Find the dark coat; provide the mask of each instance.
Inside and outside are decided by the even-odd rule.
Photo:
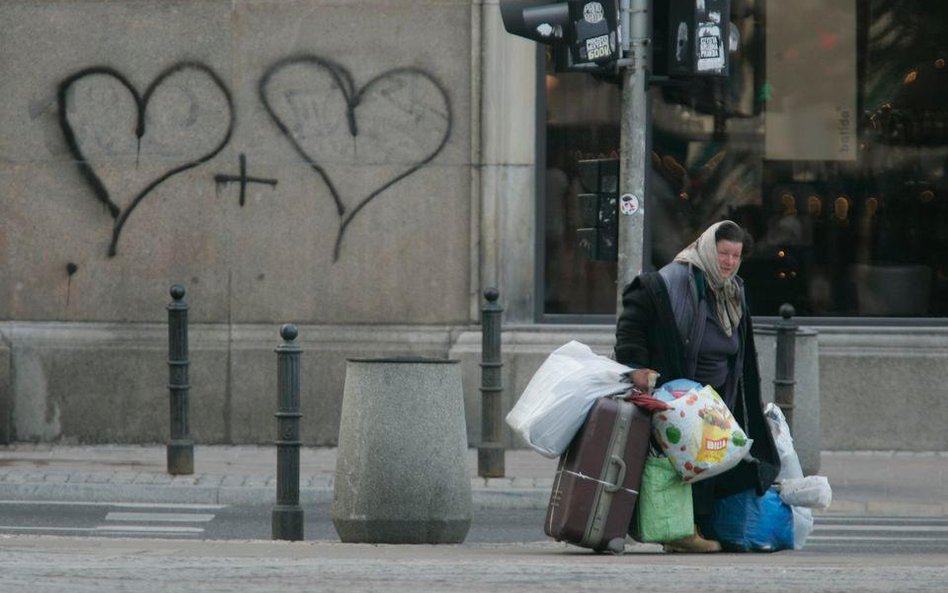
[[[703,319],[690,299],[705,299],[703,290],[695,290],[695,282],[688,282],[692,294],[681,294],[681,283],[673,300],[661,272],[650,272],[639,276],[623,290],[623,310],[617,322],[615,356],[618,362],[634,368],[649,367],[661,374],[660,382],[681,378],[693,379],[689,372],[694,370],[693,349],[686,347],[686,342],[694,343],[688,336],[695,333],[687,328],[681,328],[675,319]],[[736,419],[753,441],[751,452],[754,462],[741,461],[735,468],[706,481],[713,481],[713,497],[723,497],[752,487],[762,495],[777,476],[780,468],[779,458],[773,438],[763,413],[757,355],[753,337],[752,323],[745,301],[744,310],[739,326],[740,346],[735,361],[740,361],[739,373],[732,370],[726,394],[720,394],[728,402]],[[699,288],[704,286],[700,271],[694,270]],[[748,417],[745,421],[741,393],[746,403]],[[677,318],[672,308],[680,313]],[[707,483],[702,490],[712,486]]]

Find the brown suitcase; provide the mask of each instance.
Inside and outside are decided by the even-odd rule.
[[[638,493],[645,460],[648,453],[651,423],[649,415],[630,403],[620,399],[598,398],[582,427],[560,459],[554,481],[544,527],[545,533],[555,539],[595,550],[622,553]]]

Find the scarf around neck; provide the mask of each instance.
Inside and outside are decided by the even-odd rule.
[[[677,254],[674,260],[687,263],[699,269],[703,272],[714,297],[717,318],[723,330],[727,336],[731,336],[734,328],[738,326],[742,313],[742,308],[740,290],[736,280],[737,269],[729,278],[723,278],[717,258],[715,234],[719,227],[726,224],[737,226],[734,222],[725,220],[714,224],[704,231],[697,240]]]

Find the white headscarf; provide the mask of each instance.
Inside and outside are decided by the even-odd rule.
[[[704,274],[715,297],[717,318],[726,335],[731,336],[734,328],[738,326],[742,315],[742,308],[740,290],[735,278],[738,269],[728,278],[723,278],[718,262],[715,235],[719,227],[723,225],[731,225],[740,228],[734,221],[725,220],[714,224],[704,231],[699,238],[675,257],[675,261],[686,262],[700,269]]]

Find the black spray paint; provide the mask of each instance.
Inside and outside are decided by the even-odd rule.
[[[239,174],[235,176],[233,175],[218,174],[214,176],[215,182],[219,185],[225,185],[231,182],[239,182],[239,204],[242,208],[245,203],[246,187],[248,183],[253,183],[266,184],[275,187],[278,183],[276,179],[263,178],[248,176],[247,172],[246,157],[244,153],[239,154]]]
[[[333,253],[333,262],[338,260],[342,241],[345,231],[356,215],[377,196],[401,180],[414,173],[435,158],[443,149],[449,139],[453,120],[450,99],[445,87],[431,75],[420,69],[411,67],[397,68],[379,74],[357,90],[352,74],[344,67],[327,59],[312,55],[305,54],[285,58],[273,64],[267,71],[259,83],[258,90],[259,97],[272,120],[302,158],[322,179],[329,190],[336,207],[340,222]],[[428,80],[441,94],[445,103],[447,125],[441,140],[436,148],[363,198],[348,212],[338,189],[322,165],[315,160],[296,139],[287,125],[274,110],[267,96],[267,88],[273,77],[283,69],[294,65],[304,65],[326,70],[336,83],[346,102],[346,114],[349,132],[355,138],[359,133],[356,110],[365,94],[370,91],[381,81],[389,77],[404,75],[414,75]]]
[[[82,175],[90,185],[97,199],[105,204],[114,220],[112,238],[108,252],[109,257],[115,256],[122,229],[132,212],[151,191],[170,177],[208,161],[220,152],[230,140],[234,126],[234,109],[230,91],[219,76],[209,67],[199,62],[185,61],[174,65],[161,72],[141,95],[130,81],[117,70],[107,67],[91,67],[80,71],[63,80],[58,89],[58,99],[59,119],[66,143]],[[70,87],[78,80],[92,76],[103,75],[113,77],[127,89],[136,103],[137,119],[135,133],[139,143],[146,132],[145,116],[148,104],[156,88],[172,75],[188,69],[196,70],[205,74],[211,79],[225,97],[229,112],[228,127],[221,141],[209,152],[193,160],[169,169],[153,180],[133,198],[124,211],[115,203],[99,177],[84,155],[69,121],[67,103]]]
[[[444,86],[429,73],[414,67],[397,68],[379,74],[357,90],[352,74],[344,66],[314,55],[297,55],[277,61],[265,73],[258,85],[259,98],[277,127],[312,170],[318,174],[329,190],[339,218],[339,226],[333,253],[333,262],[338,260],[345,230],[357,214],[378,195],[432,161],[443,149],[451,134],[453,119],[450,98]],[[103,66],[86,68],[68,77],[60,83],[58,91],[59,122],[68,148],[80,172],[92,189],[96,198],[106,206],[114,221],[112,237],[108,252],[109,257],[115,256],[122,229],[134,209],[151,191],[174,175],[209,161],[229,143],[235,126],[235,116],[231,93],[222,80],[211,68],[199,62],[185,61],[174,65],[160,73],[141,95],[127,78],[115,69]],[[299,64],[326,70],[342,93],[346,104],[347,128],[353,137],[360,135],[356,111],[363,97],[387,77],[410,75],[424,78],[434,86],[443,98],[446,111],[446,129],[437,147],[364,197],[348,210],[342,200],[340,192],[323,166],[310,156],[273,109],[267,97],[267,88],[272,78],[284,68]],[[124,86],[135,101],[137,112],[136,135],[140,149],[141,140],[146,132],[146,113],[149,101],[157,87],[169,77],[186,69],[193,69],[206,74],[225,97],[229,113],[228,127],[220,142],[209,152],[198,158],[168,170],[152,181],[134,197],[124,211],[115,203],[98,175],[83,153],[69,120],[67,106],[69,90],[75,82],[87,77],[101,75],[112,77]],[[247,176],[246,156],[241,153],[239,175],[215,175],[214,180],[219,185],[234,182],[240,182],[240,205],[244,206],[246,184],[261,183],[276,186],[277,180]]]

